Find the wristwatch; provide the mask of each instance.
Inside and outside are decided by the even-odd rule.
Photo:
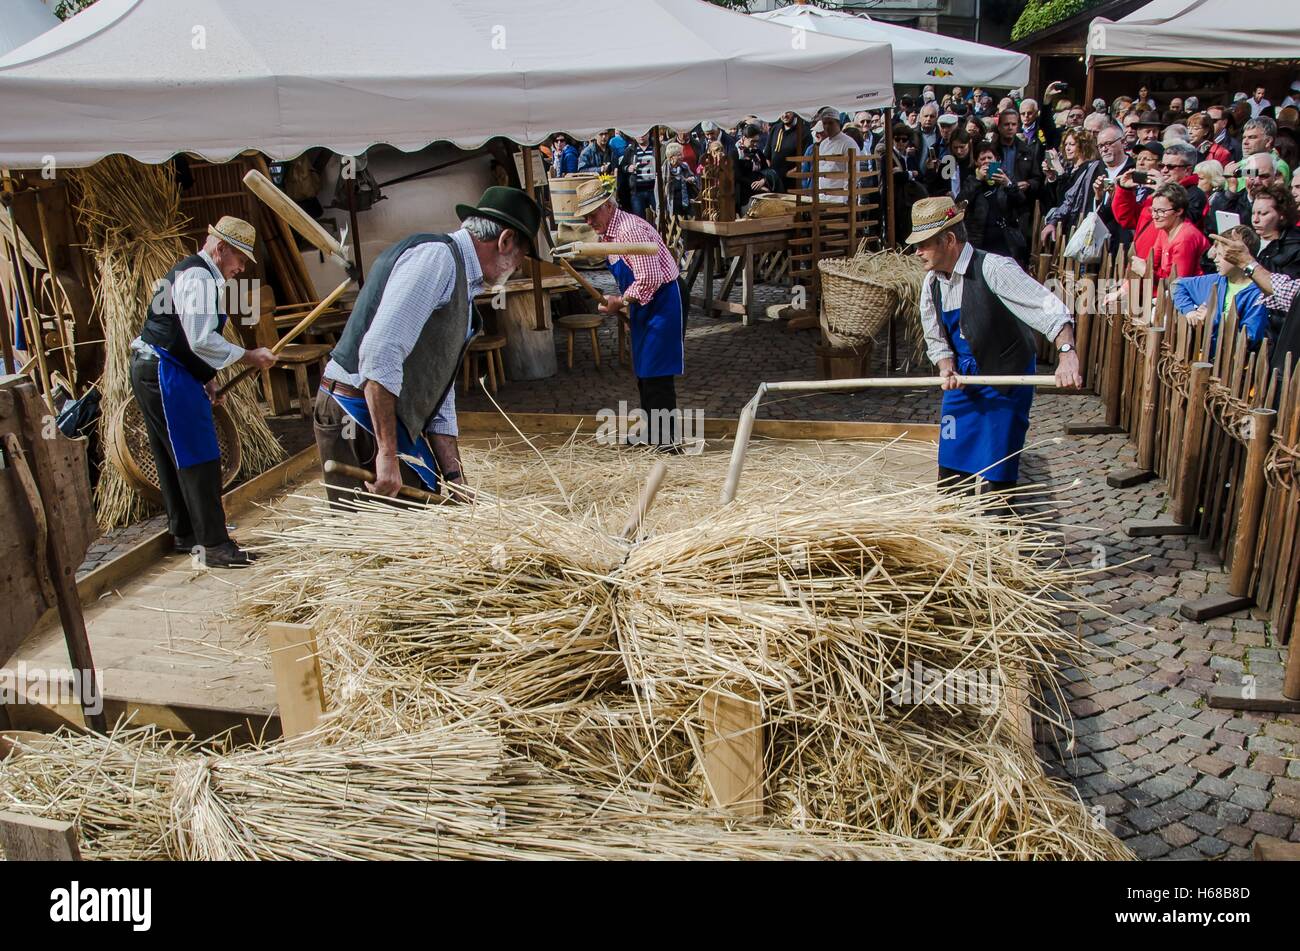
[[[1074,344],[1067,343],[1062,345],[1058,349],[1058,353],[1066,353],[1073,352],[1075,348]]]
[[[1258,266],[1258,262],[1251,262],[1242,269],[1244,275],[1248,278],[1254,278],[1252,277]]]

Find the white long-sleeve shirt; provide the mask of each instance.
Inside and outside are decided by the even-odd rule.
[[[220,301],[225,282],[216,264],[206,251],[200,251],[198,256],[203,259],[205,266],[193,266],[177,274],[170,289],[171,307],[179,322],[192,352],[215,370],[220,370],[240,360],[246,352],[244,348],[226,339],[219,329]],[[155,349],[138,337],[130,344],[133,350],[152,355]],[[166,288],[154,290],[166,292]]]
[[[985,253],[983,275],[989,288],[1017,318],[1052,341],[1065,325],[1073,323],[1073,319],[1063,302],[1022,270],[1013,259],[1000,255]],[[922,287],[920,302],[921,320],[929,357],[933,363],[954,357],[933,302],[933,282],[938,281],[942,307],[946,310],[958,309],[961,305],[964,277],[971,263],[974,247],[967,242],[960,254],[951,275],[945,276],[935,271],[928,272]]]
[[[373,380],[395,396],[400,396],[403,383],[403,364],[413,349],[433,311],[445,305],[455,291],[456,269],[453,252],[445,243],[432,241],[407,249],[395,263],[374,316],[360,344],[357,374],[351,374],[331,359],[324,373],[331,379],[362,390],[367,380]],[[473,298],[483,289],[484,277],[469,233],[462,229],[451,234],[464,260],[468,298],[466,338],[472,333]],[[426,428],[429,433],[458,436],[454,380],[441,406]]]

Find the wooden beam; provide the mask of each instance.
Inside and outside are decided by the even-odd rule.
[[[1199,622],[1207,620],[1250,607],[1254,603],[1252,598],[1232,595],[1227,593],[1208,596],[1193,602],[1184,603],[1180,608],[1180,614],[1187,619]]]
[[[281,726],[284,737],[290,738],[309,731],[317,725],[325,712],[326,704],[315,633],[310,625],[274,622],[267,625],[266,632],[277,694]]]
[[[1095,435],[1124,434],[1126,431],[1122,426],[1105,424],[1066,424],[1063,429],[1066,435],[1074,436]]]
[[[1107,485],[1113,488],[1125,488],[1141,484],[1154,479],[1155,475],[1150,469],[1134,468],[1118,470],[1107,475],[1106,479]]]
[[[1292,699],[1273,689],[1256,689],[1252,697],[1244,697],[1242,686],[1216,686],[1210,693],[1207,699],[1208,706],[1212,708],[1257,712],[1300,714],[1300,698]]]
[[[79,837],[76,824],[9,812],[0,812],[0,848],[9,862],[36,861],[75,861],[81,858],[78,842]]]
[[[701,704],[705,728],[702,764],[709,789],[716,806],[737,816],[758,817],[764,812],[764,776],[763,757],[764,735],[760,705],[755,701],[714,690],[706,694]]]
[[[1300,861],[1300,842],[1290,842],[1268,836],[1261,835],[1256,837],[1254,844],[1254,857],[1256,861]]]

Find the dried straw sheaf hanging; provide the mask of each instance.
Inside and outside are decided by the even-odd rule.
[[[448,716],[492,715],[511,746],[584,784],[620,794],[652,792],[682,806],[703,801],[697,758],[703,732],[702,699],[714,690],[759,702],[766,727],[770,803],[781,824],[852,840],[882,830],[983,857],[1120,857],[1127,853],[1085,811],[1068,789],[1048,781],[1013,726],[1024,702],[1009,687],[1051,677],[1061,661],[1084,647],[1053,621],[1064,574],[1041,566],[1045,538],[1032,523],[1008,527],[984,516],[981,502],[938,494],[932,487],[894,484],[880,467],[836,463],[786,449],[754,452],[743,502],[716,511],[715,494],[725,460],[712,456],[678,460],[650,521],[657,532],[630,550],[608,535],[630,506],[645,458],[572,443],[546,455],[545,468],[509,452],[469,458],[479,485],[511,487],[528,500],[505,503],[489,492],[473,509],[393,511],[371,507],[343,519],[316,505],[287,516],[258,569],[267,582],[252,600],[264,616],[317,619],[332,700],[351,729],[433,722]],[[981,675],[979,703],[894,704],[900,673],[918,668]],[[585,473],[575,488],[559,476]],[[613,501],[599,505],[599,485]]]
[[[123,156],[112,156],[75,173],[80,195],[78,213],[99,271],[95,305],[104,328],[105,368],[101,382],[101,444],[108,445],[119,406],[132,397],[129,375],[130,343],[140,332],[156,282],[193,250],[183,240],[185,221],[180,212],[180,195],[170,166],[145,165]],[[243,475],[257,474],[284,458],[284,453],[262,417],[254,388],[245,386],[234,390],[225,401],[241,437]],[[102,529],[124,526],[153,512],[152,507],[140,496],[107,453],[96,492],[96,508]],[[236,342],[239,338],[233,322],[226,323],[225,335]],[[222,371],[222,382],[235,373],[238,366]]]

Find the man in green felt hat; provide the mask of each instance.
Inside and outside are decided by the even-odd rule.
[[[462,228],[449,234],[415,234],[391,246],[375,260],[323,375],[314,410],[314,430],[322,465],[328,459],[375,472],[374,482],[363,482],[333,472],[325,477],[331,503],[336,505],[362,491],[393,497],[403,484],[437,493],[445,482],[452,497],[470,498],[458,451],[454,382],[468,343],[482,329],[472,301],[481,290],[505,283],[527,257],[536,256],[536,238],[543,216],[536,202],[520,189],[495,185],[485,191],[477,206],[456,205]]]

